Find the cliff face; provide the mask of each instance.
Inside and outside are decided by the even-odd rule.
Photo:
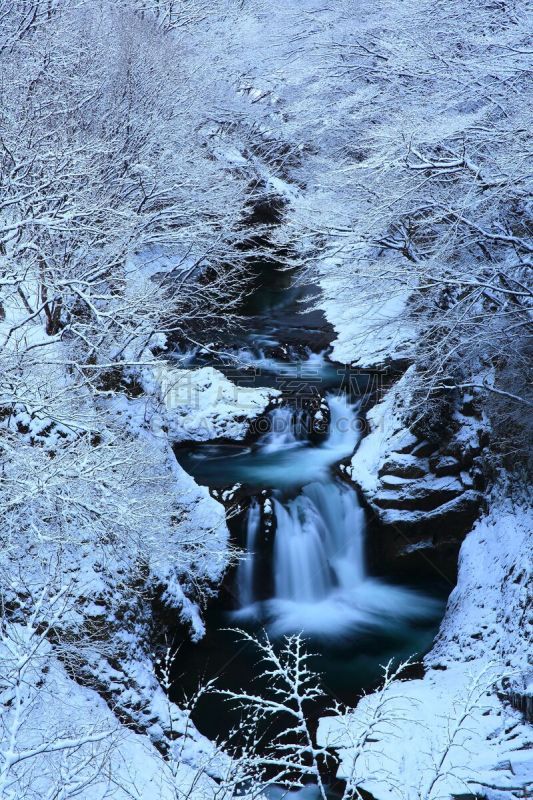
[[[489,437],[488,425],[480,409],[475,407],[470,397],[463,397],[450,411],[446,433],[437,439],[426,439],[413,432],[406,420],[412,408],[410,383],[413,371],[412,366],[369,412],[367,418],[367,433],[353,457],[347,473],[361,488],[376,519],[370,548],[377,565],[399,573],[414,573],[432,575],[435,571],[455,579],[458,551],[462,540],[471,528],[483,505],[485,480],[482,467],[482,454]]]

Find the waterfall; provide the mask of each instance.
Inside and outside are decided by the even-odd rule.
[[[316,602],[325,598],[337,589],[352,589],[364,580],[363,525],[363,514],[354,491],[339,482],[328,481],[323,483],[312,483],[304,487],[301,494],[284,506],[278,500],[274,501],[276,521],[276,533],[274,555],[275,598],[302,602]]]
[[[273,487],[271,499],[275,534],[271,564],[273,593],[270,599],[259,602],[255,582],[259,571],[255,567],[258,551],[263,547],[260,506],[256,499],[250,504],[246,524],[246,555],[238,569],[238,592],[240,608],[236,615],[241,618],[249,616],[264,623],[273,636],[301,631],[318,637],[339,639],[355,632],[392,628],[413,620],[431,617],[435,612],[435,603],[427,597],[407,588],[390,585],[367,574],[364,548],[365,518],[355,489],[330,474],[331,465],[350,455],[358,441],[357,409],[342,396],[329,396],[330,426],[326,442],[313,448],[303,437],[301,412],[282,406],[272,411],[270,429],[258,442],[255,470]],[[300,487],[297,495],[293,497],[294,487]]]
[[[240,605],[244,607],[248,606],[254,602],[254,570],[256,549],[260,533],[261,515],[261,510],[258,502],[255,499],[251,504],[248,513],[246,531],[246,552],[238,567],[237,578],[238,594]]]
[[[302,409],[295,410],[287,406],[280,406],[272,411],[269,416],[270,420],[269,430],[258,440],[258,448],[264,453],[273,453],[288,448],[292,448],[305,445],[304,435],[306,431],[305,426],[305,413]]]
[[[276,597],[294,600],[298,602],[310,602],[321,599],[327,595],[331,584],[325,544],[320,534],[320,520],[316,518],[314,508],[301,497],[285,508],[279,501],[274,501],[274,508],[276,519],[276,532],[274,556],[274,573]]]
[[[327,395],[327,400],[330,413],[329,435],[324,445],[319,449],[330,453],[331,457],[330,464],[352,455],[360,436],[360,429],[357,416],[357,406],[350,405],[345,396]]]
[[[275,535],[272,558],[273,596],[264,603],[255,602],[257,595],[254,584],[257,573],[254,564],[261,546],[261,517],[259,503],[254,500],[249,509],[246,524],[246,555],[239,565],[237,579],[240,608],[239,617],[248,615],[265,619],[270,630],[275,634],[303,630],[321,635],[337,635],[342,628],[352,626],[360,617],[360,611],[354,607],[354,599],[369,582],[365,569],[364,546],[364,513],[354,489],[340,481],[329,478],[323,481],[314,481],[305,485],[296,497],[285,501],[282,490],[274,490],[272,497],[272,508],[275,519]]]

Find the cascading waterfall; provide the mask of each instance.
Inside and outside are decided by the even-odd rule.
[[[246,536],[246,553],[239,565],[238,576],[239,601],[242,606],[247,606],[254,602],[254,569],[256,548],[260,533],[261,511],[259,503],[254,500],[251,504],[248,512]]]
[[[412,590],[387,584],[368,575],[365,565],[364,541],[365,531],[364,513],[354,488],[329,474],[329,466],[352,452],[357,440],[356,409],[348,404],[344,397],[329,397],[330,431],[326,442],[319,447],[309,448],[294,432],[298,414],[284,406],[273,412],[271,430],[260,440],[259,447],[271,453],[292,451],[292,461],[285,463],[285,468],[294,469],[308,480],[295,498],[285,499],[284,488],[295,484],[287,479],[278,482],[272,493],[272,508],[275,519],[275,536],[272,559],[273,596],[266,601],[254,602],[255,560],[261,547],[261,517],[259,503],[254,499],[248,513],[246,539],[247,553],[238,570],[238,592],[241,609],[236,615],[241,618],[248,616],[261,619],[274,635],[302,631],[317,636],[338,638],[354,631],[379,629],[430,616],[436,611],[433,601]]]
[[[339,381],[339,374],[337,369],[327,358],[325,349],[317,354],[308,349],[303,360],[301,353],[291,352],[286,352],[286,358],[282,359],[269,355],[266,349],[256,344],[256,347],[241,348],[233,352],[234,363],[252,366],[279,377],[292,378],[298,378],[304,364],[308,375],[315,375],[323,385],[336,385]],[[274,343],[270,340],[270,344]]]
[[[237,387],[251,385],[281,389],[283,401],[276,401],[266,426],[264,414],[254,420],[244,441],[234,441],[233,408],[223,401],[220,408],[221,419],[228,418],[227,439],[178,444],[174,450],[181,466],[233,510],[250,500],[245,516],[228,514],[232,533],[238,534],[243,551],[236,571],[235,599],[229,612],[226,592],[206,612],[207,634],[201,647],[191,648],[207,677],[224,671],[234,686],[242,686],[256,670],[254,653],[238,644],[230,628],[243,628],[261,637],[265,629],[273,639],[289,634],[303,633],[313,653],[323,656],[317,667],[334,693],[351,704],[358,689],[370,686],[381,673],[380,665],[427,649],[443,611],[436,586],[431,588],[432,596],[389,584],[370,575],[365,563],[365,521],[356,490],[342,478],[337,465],[352,456],[361,434],[360,406],[374,400],[375,376],[372,372],[355,375],[348,366],[329,360],[329,349],[317,353],[333,333],[321,314],[302,315],[303,306],[294,298],[282,313],[272,305],[269,289],[276,271],[269,262],[260,273],[262,286],[266,281],[264,313],[250,319],[249,332],[240,329],[213,348],[179,352],[179,363],[195,367],[214,366],[228,376]],[[227,736],[223,708],[218,712],[206,695],[202,723],[214,738]],[[184,685],[182,670],[178,672],[176,685]],[[185,684],[189,692],[197,690],[194,683]],[[314,417],[311,410],[320,403],[320,409]],[[236,390],[236,411],[241,399]]]
[[[306,486],[297,498],[284,505],[279,500],[273,500],[276,519],[276,535],[274,553],[274,570],[276,598],[304,602],[316,602],[322,600],[337,589],[350,589],[364,581],[363,528],[363,512],[350,488],[339,482],[330,481],[323,483],[312,483]]]
[[[259,449],[264,453],[275,453],[286,448],[292,448],[305,445],[305,439],[302,437],[305,432],[305,415],[303,410],[294,410],[287,406],[280,406],[272,411],[270,415],[270,426],[268,431],[259,439],[258,444]]]

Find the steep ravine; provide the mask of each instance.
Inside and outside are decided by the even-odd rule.
[[[225,507],[232,541],[247,555],[227,572],[218,594],[205,611],[206,635],[194,644],[180,636],[172,614],[156,608],[156,632],[181,641],[179,660],[173,672],[172,699],[179,703],[183,692],[192,693],[200,681],[216,677],[219,684],[236,690],[249,685],[255,674],[255,654],[238,642],[228,625],[260,630],[264,624],[273,636],[306,628],[329,692],[351,705],[357,705],[362,690],[372,689],[387,658],[427,654],[409,689],[415,701],[432,707],[435,697],[451,714],[457,699],[449,686],[466,687],[467,672],[462,663],[477,658],[454,643],[465,640],[461,621],[474,570],[464,562],[442,626],[445,599],[456,583],[460,546],[486,508],[486,479],[483,455],[491,434],[478,399],[464,394],[446,407],[439,435],[427,436],[409,424],[410,370],[406,361],[394,359],[399,372],[356,368],[329,360],[333,329],[319,312],[301,315],[301,296],[284,281],[279,292],[275,266],[271,261],[261,266],[267,278],[266,307],[260,308],[261,279],[245,327],[223,347],[224,355],[213,357],[213,348],[188,354],[188,367],[202,377],[196,401],[211,422],[193,441],[183,436],[174,449],[180,464]],[[198,703],[192,718],[200,731],[212,739],[225,736],[238,719],[212,695]],[[346,418],[357,401],[357,436],[339,436],[341,447],[335,454],[327,453],[332,421],[332,397],[344,397]],[[349,513],[339,512],[344,501],[333,504],[331,532],[343,531],[340,565],[328,553],[328,509],[332,495],[349,498]],[[505,691],[504,708],[529,708],[523,667],[518,681]],[[505,747],[498,734],[498,701],[480,730]],[[490,623],[483,622],[484,629],[465,635],[469,640],[488,644]],[[255,416],[250,405],[240,417],[237,408],[247,390],[257,401]],[[497,634],[501,658],[514,663],[505,633]],[[224,374],[228,380],[222,402],[215,402],[213,385]],[[293,537],[319,518],[322,534]],[[353,624],[354,606],[360,621],[371,601],[371,624]],[[409,612],[409,592],[413,592],[422,615]],[[336,607],[343,576],[347,576],[347,594]],[[512,569],[523,543],[507,556]],[[230,385],[236,386],[233,403],[226,393]],[[421,732],[408,730],[408,736],[417,742]],[[410,752],[404,758],[414,760],[414,772],[419,756]],[[321,497],[312,486],[318,474]],[[295,571],[289,565],[296,549]],[[387,796],[379,786],[374,796]],[[376,607],[376,586],[382,594]],[[481,600],[479,614],[486,617]],[[349,748],[340,755],[349,759]]]
[[[396,525],[381,518],[377,507],[349,466],[352,453],[368,430],[367,414],[393,377],[379,370],[357,370],[329,360],[325,346],[334,334],[320,313],[302,314],[292,290],[284,285],[276,300],[276,270],[269,264],[266,309],[251,315],[244,331],[245,346],[232,348],[238,362],[218,358],[214,364],[239,386],[278,390],[264,414],[252,421],[245,436],[232,441],[231,436],[181,442],[174,448],[180,464],[225,505],[234,543],[249,553],[239,565],[228,571],[219,595],[206,609],[206,636],[195,645],[182,641],[173,697],[178,702],[182,690],[193,691],[199,674],[236,687],[253,679],[254,665],[252,653],[241,653],[233,634],[220,630],[231,625],[259,630],[264,624],[274,636],[301,630],[307,632],[319,657],[315,663],[335,695],[350,703],[378,679],[383,660],[426,652],[436,632],[455,567],[448,559],[430,569],[405,568],[391,544]],[[226,732],[225,710],[212,697],[198,709],[196,721],[201,731],[214,738]],[[214,360],[211,352],[193,353],[189,366],[205,369]],[[340,401],[342,405],[335,418],[331,405]],[[313,488],[318,479],[321,489],[320,499]],[[295,573],[291,574],[290,557],[294,557]],[[165,631],[169,632],[169,616],[165,615]],[[226,356],[231,350],[231,342],[224,349]],[[340,535],[345,544],[333,542]],[[256,296],[253,311],[260,307]]]
[[[402,417],[409,400],[409,372],[389,382],[377,396],[368,396],[365,378],[355,385],[353,370],[297,346],[293,328],[291,344],[261,342],[263,364],[262,381],[249,368],[217,363],[217,369],[206,365],[207,353],[200,354],[201,366],[181,372],[198,377],[167,416],[170,439],[190,407],[209,421],[194,443],[179,442],[182,453],[222,446],[222,460],[206,458],[203,463],[223,475],[217,487],[209,490],[187,477],[186,495],[190,497],[192,517],[208,531],[225,505],[232,540],[243,548],[251,499],[257,497],[264,534],[272,552],[276,533],[272,505],[274,487],[237,485],[229,467],[252,455],[261,436],[266,447],[280,445],[264,426],[269,412],[287,408],[286,387],[299,380],[302,362],[313,361],[314,380],[321,375],[320,390],[307,397],[310,416],[322,424],[306,427],[311,440],[291,449],[298,454],[321,448],[327,436],[323,423],[330,420],[325,396],[340,378],[367,400],[357,416],[360,438],[328,466],[328,478],[358,492],[358,507],[366,512],[366,533],[353,526],[354,540],[363,540],[368,576],[397,586],[417,584],[418,591],[442,601],[429,625],[399,629],[383,637],[359,632],[350,642],[313,641],[315,664],[335,696],[363,710],[367,701],[358,702],[362,688],[372,689],[385,658],[427,652],[423,665],[403,687],[414,707],[431,716],[415,715],[439,746],[440,717],[433,712],[436,707],[448,715],[470,672],[495,657],[514,673],[511,681],[500,687],[501,697],[491,696],[490,714],[475,720],[482,735],[492,736],[490,748],[479,747],[476,758],[487,767],[508,762],[520,777],[528,745],[520,715],[530,707],[530,691],[526,659],[531,626],[528,614],[528,517],[519,505],[498,512],[493,492],[491,516],[479,520],[461,549],[459,583],[450,598],[443,624],[444,599],[454,584],[460,545],[485,503],[479,458],[490,434],[475,399],[463,398],[453,410],[450,434],[435,445],[408,431]],[[102,694],[136,730],[145,731],[160,750],[166,753],[170,736],[186,734],[209,763],[211,742],[189,727],[183,711],[183,691],[193,692],[202,679],[218,676],[219,685],[237,688],[248,685],[255,673],[256,657],[249,649],[243,649],[223,628],[245,622],[231,617],[238,603],[236,567],[228,569],[220,589],[212,594],[202,621],[189,599],[178,622],[180,599],[171,597],[173,583],[160,576],[161,604],[131,611],[127,619],[117,611],[118,657],[108,665],[91,667],[88,683],[94,686],[94,673],[113,679],[114,692]],[[201,733],[214,740],[237,721],[212,695],[198,707],[193,718]],[[163,653],[168,642],[181,643],[174,665],[168,703],[146,657],[149,652]],[[401,757],[407,766],[406,784],[416,772],[427,745],[420,728],[407,726],[402,733],[407,750]],[[266,598],[271,596],[272,568],[265,558],[257,579]],[[130,623],[141,629],[135,654],[121,641]],[[378,798],[388,797],[387,789],[363,775],[362,784]],[[390,760],[397,761],[397,739],[383,742]],[[513,783],[506,769],[485,780]],[[326,335],[321,327],[314,347],[322,352]],[[338,772],[343,777],[350,750],[339,748],[345,763]],[[280,364],[285,371],[280,382],[275,381]],[[298,487],[292,487],[289,502],[297,497]],[[222,563],[216,563],[212,571],[220,576]],[[275,322],[270,308],[267,323]],[[192,625],[196,642],[189,641]],[[152,642],[145,640],[151,626]],[[442,525],[432,525],[438,515]],[[248,348],[248,358],[257,356]]]

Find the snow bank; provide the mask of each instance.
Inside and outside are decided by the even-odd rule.
[[[378,470],[381,465],[392,452],[402,452],[416,444],[418,438],[405,427],[405,422],[402,418],[403,397],[407,394],[411,375],[415,367],[410,367],[402,377],[385,395],[383,399],[369,410],[366,417],[368,428],[368,432],[362,439],[351,461],[350,473],[366,495],[371,496],[377,491],[379,484]]]
[[[212,497],[206,487],[200,486],[178,463],[171,449],[171,439],[188,436],[179,427],[179,417],[167,413],[165,405],[161,403],[157,381],[150,386],[152,393],[135,398],[118,395],[106,400],[106,406],[111,409],[123,425],[155,452],[163,475],[167,477],[179,506],[180,525],[166,527],[164,549],[153,548],[150,566],[151,580],[163,588],[163,600],[169,607],[179,610],[181,620],[190,627],[192,637],[197,640],[203,636],[205,630],[200,609],[189,597],[197,594],[196,586],[200,582],[208,594],[216,589],[228,564],[228,549],[229,533],[226,523],[224,506]],[[147,387],[152,379],[149,375],[146,380]]]
[[[520,797],[533,773],[533,730],[506,700],[506,683],[530,684],[532,668],[527,660],[533,625],[527,614],[530,606],[527,583],[531,571],[532,517],[527,508],[506,503],[495,504],[489,516],[479,520],[461,548],[458,585],[450,597],[442,628],[434,648],[425,659],[426,671],[424,679],[392,683],[384,698],[377,692],[362,699],[354,711],[340,721],[332,717],[321,720],[319,730],[320,744],[335,747],[343,758],[338,774],[353,781],[380,798],[434,798],[476,792],[488,797]],[[361,734],[373,724],[372,734],[360,750]]]
[[[338,265],[328,262],[324,265],[320,281],[322,295],[320,306],[324,311],[327,319],[334,327],[336,334],[331,355],[333,360],[362,368],[371,368],[383,363],[408,359],[412,356],[413,344],[416,334],[411,324],[407,322],[407,305],[411,292],[404,290],[391,291],[390,286],[382,292],[368,293],[361,293],[360,303],[354,302],[353,292],[346,292],[346,277],[338,274]]]
[[[12,749],[3,750],[0,762],[0,789],[4,798],[15,798],[10,788],[15,777],[27,800],[39,800],[46,797],[82,797],[86,800],[102,800],[111,796],[116,800],[173,800],[180,795],[194,799],[215,797],[218,786],[208,775],[208,766],[218,757],[214,746],[197,745],[188,737],[186,741],[188,753],[176,753],[176,759],[164,760],[146,735],[138,734],[121,724],[103,699],[94,691],[72,680],[54,654],[49,642],[43,641],[37,646],[38,656],[34,663],[22,660],[24,671],[20,681],[11,682],[13,714],[5,713],[4,720],[5,742],[9,741]],[[28,649],[34,654],[35,643],[24,626],[19,626],[14,639],[21,655]],[[5,665],[14,654],[12,643],[8,654],[0,642],[0,655]],[[5,771],[8,758],[10,762],[9,771]]]
[[[533,515],[525,500],[517,501],[496,497],[491,512],[478,521],[470,535],[465,540],[460,551],[458,583],[449,598],[446,616],[434,648],[425,660],[429,666],[454,660],[460,662],[495,660],[516,677],[529,675],[530,681],[533,676],[533,664],[527,660],[532,658],[533,622],[530,613],[532,598],[530,580],[532,569],[533,535]]]

